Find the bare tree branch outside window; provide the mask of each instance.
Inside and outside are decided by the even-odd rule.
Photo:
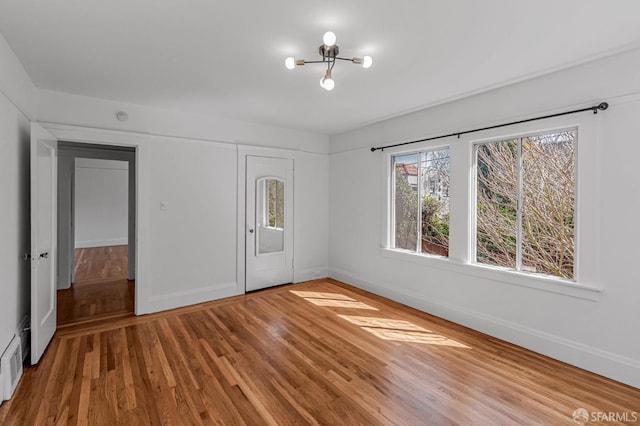
[[[477,179],[476,242],[478,262],[570,279],[574,278],[575,156],[576,131],[570,130],[554,133],[493,142],[477,145]],[[518,214],[518,202],[522,207]]]

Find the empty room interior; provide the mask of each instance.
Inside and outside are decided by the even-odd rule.
[[[0,425],[75,424],[352,424],[357,425],[640,424],[640,279],[635,265],[640,255],[640,177],[640,3],[634,0],[592,1],[366,1],[180,2],[139,0],[109,2],[69,0],[64,2],[5,0],[0,7]]]

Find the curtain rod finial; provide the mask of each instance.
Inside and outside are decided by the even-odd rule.
[[[609,105],[607,102],[603,102],[599,104],[598,107],[599,110],[604,110],[608,109]]]

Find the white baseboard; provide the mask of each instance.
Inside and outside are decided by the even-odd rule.
[[[128,238],[116,238],[114,239],[90,240],[83,240],[75,242],[75,248],[83,248],[102,247],[111,246],[128,245]]]
[[[322,278],[326,278],[328,275],[328,270],[326,266],[324,267],[311,268],[303,269],[294,269],[294,283],[296,283],[318,279]]]
[[[619,355],[597,348],[527,327],[479,312],[440,302],[432,299],[426,300],[419,295],[402,292],[385,285],[362,280],[349,272],[340,269],[332,268],[329,272],[329,277],[349,284],[393,300],[422,311],[495,337],[561,361],[629,385],[640,389],[640,361]]]
[[[149,297],[142,313],[153,313],[171,309],[178,308],[223,298],[238,295],[237,286],[235,282],[231,282],[202,287],[194,289]]]

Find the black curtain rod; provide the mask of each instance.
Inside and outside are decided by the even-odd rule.
[[[589,111],[592,111],[595,115],[599,110],[603,111],[609,108],[609,104],[606,102],[601,102],[600,104],[580,109],[574,110],[543,116],[505,123],[476,129],[463,131],[427,138],[378,147],[371,147],[371,153],[379,150],[383,151],[384,149],[401,146],[440,139],[456,136],[459,138],[461,135],[493,129],[519,124],[540,120]]]

